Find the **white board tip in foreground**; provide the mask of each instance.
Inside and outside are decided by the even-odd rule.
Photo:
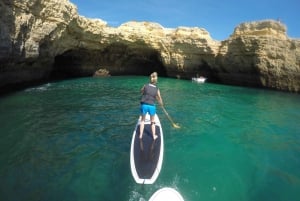
[[[167,187],[165,187],[160,189],[153,194],[149,200],[150,201],[184,201],[183,197],[180,194],[180,193],[175,190],[175,189]]]

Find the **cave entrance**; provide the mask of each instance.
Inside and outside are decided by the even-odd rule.
[[[158,51],[148,47],[144,46],[129,47],[123,44],[117,43],[119,44],[113,44],[101,50],[75,49],[66,51],[62,54],[55,57],[54,69],[52,77],[61,77],[59,78],[68,77],[75,77],[92,76],[94,72],[100,69],[105,69],[109,71],[110,75],[149,75],[155,71],[161,76],[165,76],[167,75],[165,67],[162,63],[160,55]]]

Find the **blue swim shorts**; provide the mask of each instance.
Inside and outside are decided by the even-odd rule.
[[[149,112],[150,116],[154,116],[156,112],[156,107],[155,105],[143,104],[142,102],[140,109],[142,115],[146,115],[147,112],[148,114]]]

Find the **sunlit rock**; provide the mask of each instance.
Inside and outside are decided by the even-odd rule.
[[[118,27],[109,27],[105,21],[98,19],[89,19],[78,15],[76,6],[66,0],[50,0],[46,1],[38,0],[5,0],[0,2],[0,88],[39,80],[41,81],[55,77],[92,76],[102,65],[112,75],[147,75],[156,70],[160,76],[165,76],[189,79],[197,74],[207,77],[209,81],[214,81],[229,84],[263,87],[296,92],[300,91],[300,40],[289,38],[286,33],[286,26],[278,21],[271,20],[243,23],[237,26],[232,34],[227,40],[219,41],[212,39],[208,31],[202,28],[192,27],[165,28],[154,22],[127,22]]]

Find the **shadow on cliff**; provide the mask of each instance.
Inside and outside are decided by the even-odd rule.
[[[215,81],[214,74],[214,70],[213,72],[215,61],[215,55],[212,49],[208,47],[206,53],[200,52],[198,54],[194,55],[190,58],[184,60],[183,68],[176,68],[172,73],[178,78],[183,79],[187,79],[189,80],[195,77],[199,77],[202,76],[207,78],[209,83],[210,82],[214,82]]]
[[[0,36],[1,34],[0,41],[0,94],[6,93],[20,88],[20,86],[14,83],[18,77],[15,72],[15,64],[24,61],[24,52],[22,46],[23,41],[24,42],[25,38],[25,34],[20,31],[16,38],[11,37],[16,35],[15,16],[13,10],[13,4],[12,0],[4,0],[0,2]],[[26,27],[23,26],[19,28],[23,31]]]
[[[260,72],[257,66],[257,62],[259,61],[257,53],[259,46],[258,41],[252,40],[250,46],[246,44],[244,40],[240,37],[233,40],[229,40],[223,41],[222,47],[227,46],[228,49],[226,55],[218,54],[216,58],[216,67],[213,73],[216,81],[218,83],[233,85],[253,87],[262,87],[260,76]]]
[[[1,28],[0,31],[1,36],[0,39],[0,68],[2,73],[7,67],[5,64],[13,62],[15,54],[17,54],[16,49],[18,50],[21,48],[18,48],[14,47],[19,43],[14,40],[10,37],[16,32],[15,27],[15,17],[13,13],[13,11],[12,4],[13,4],[12,0],[4,0],[0,2],[0,14],[1,12],[0,23]]]
[[[166,76],[166,70],[161,61],[159,53],[155,50],[144,45],[135,46],[133,45],[127,46],[126,44],[118,43],[114,43],[100,50],[90,50],[81,48],[77,49],[72,49],[67,51],[62,54],[55,57],[54,69],[52,75],[53,78],[57,78],[61,79],[70,77],[74,77],[91,76],[99,69],[106,69],[110,75],[148,75],[154,71],[158,72],[160,76]]]
[[[37,58],[26,55],[26,41],[28,40],[34,19],[34,17],[27,18],[21,15],[16,19],[16,13],[21,12],[17,9],[22,9],[15,6],[14,2],[11,0],[2,0],[0,3],[0,27],[1,25],[0,32],[1,36],[0,41],[0,94],[3,94],[20,89],[36,84],[43,82],[47,73],[47,69],[41,68]],[[31,5],[33,6],[42,9],[42,8],[35,5]]]

